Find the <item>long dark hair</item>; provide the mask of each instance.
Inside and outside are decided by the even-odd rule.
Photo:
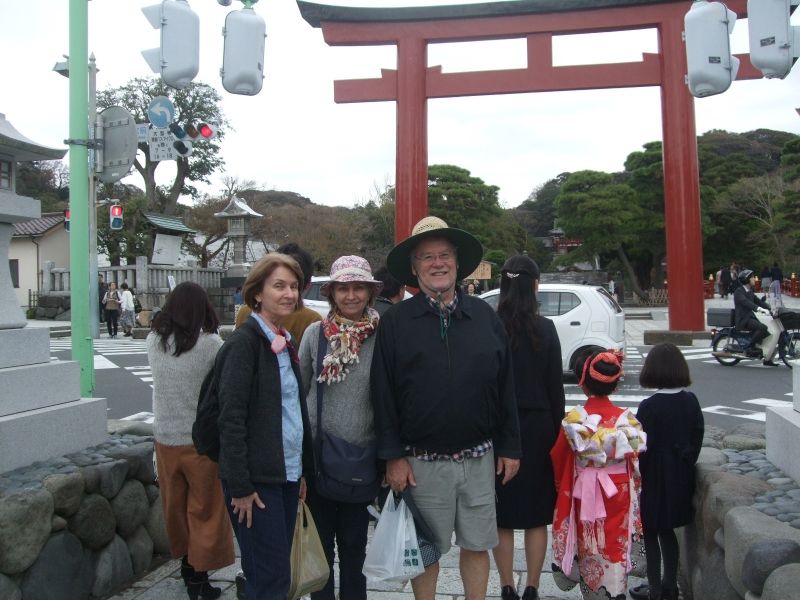
[[[533,282],[540,278],[540,270],[537,264],[529,257],[525,255],[517,255],[508,259],[503,266],[501,272],[500,294],[497,312],[511,341],[512,348],[518,347],[521,341],[527,338],[536,350],[539,342],[539,334],[537,326],[538,302],[534,289]]]
[[[174,288],[172,292],[168,295],[164,306],[152,322],[151,329],[160,336],[160,344],[164,352],[169,352],[168,341],[170,336],[174,336],[174,356],[179,356],[183,353],[191,350],[196,344],[201,331],[208,333],[217,333],[219,326],[219,320],[204,288],[193,282],[183,282]]]

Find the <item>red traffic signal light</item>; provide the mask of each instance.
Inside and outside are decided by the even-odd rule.
[[[111,206],[110,205],[109,214],[110,224],[110,229],[117,231],[123,229],[123,206],[116,204]]]
[[[208,140],[213,138],[216,134],[216,127],[205,123],[201,123],[198,128],[200,134],[203,138]]]
[[[67,232],[71,231],[70,230],[70,210],[68,210],[70,209],[64,210],[64,226]]]

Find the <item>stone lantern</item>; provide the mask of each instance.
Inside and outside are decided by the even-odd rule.
[[[14,293],[9,266],[9,248],[14,223],[41,217],[40,201],[17,195],[15,187],[15,171],[18,162],[61,159],[67,150],[50,148],[38,144],[22,135],[0,113],[0,390],[0,473],[42,460],[76,451],[101,442],[106,438],[106,399],[80,398],[80,368],[76,361],[50,360],[49,333],[48,328],[27,328],[27,322]]]
[[[245,248],[250,235],[250,221],[254,218],[260,218],[264,216],[255,211],[241,198],[232,197],[229,203],[224,210],[213,215],[218,218],[223,218],[227,220],[228,236],[233,244],[233,261],[226,274],[227,280],[239,279],[243,281],[249,272],[250,266],[245,257]]]

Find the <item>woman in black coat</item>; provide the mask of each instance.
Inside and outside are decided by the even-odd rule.
[[[704,419],[696,396],[683,388],[691,384],[688,366],[680,350],[672,344],[664,343],[654,346],[648,354],[640,375],[640,386],[648,388],[658,388],[657,393],[641,402],[636,415],[647,435],[647,450],[640,458],[639,462],[642,479],[641,488],[641,513],[647,562],[647,573],[651,599],[678,600],[677,586],[678,544],[674,529],[690,523],[693,519],[692,499],[695,487],[695,465],[701,449],[704,432]],[[663,556],[664,565],[663,580],[661,575],[661,560]]]
[[[518,600],[513,578],[514,529],[524,529],[527,578],[523,600],[534,600],[538,598],[539,581],[547,546],[547,525],[552,523],[556,498],[555,479],[549,452],[556,440],[565,409],[560,342],[553,322],[538,314],[537,292],[540,272],[535,262],[527,256],[519,255],[507,260],[502,269],[498,313],[510,340],[522,446],[522,455],[518,475],[504,485],[496,483],[498,533],[499,543],[493,552],[500,576],[502,600]]]

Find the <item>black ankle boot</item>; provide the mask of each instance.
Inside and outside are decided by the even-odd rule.
[[[211,586],[209,582],[207,572],[196,572],[193,578],[188,581],[187,590],[190,600],[214,600],[220,597],[222,590]]]
[[[243,572],[240,571],[235,578],[236,592],[237,600],[246,600],[246,579]]]
[[[516,593],[515,587],[508,585],[502,587],[501,594],[502,600],[520,600],[520,596]]]
[[[183,556],[181,560],[181,566],[180,573],[185,585],[188,586],[189,582],[195,575],[195,571],[193,567],[188,563],[188,556]]]
[[[531,586],[527,586],[524,591],[522,596],[522,600],[539,600],[538,592],[536,587]]]

